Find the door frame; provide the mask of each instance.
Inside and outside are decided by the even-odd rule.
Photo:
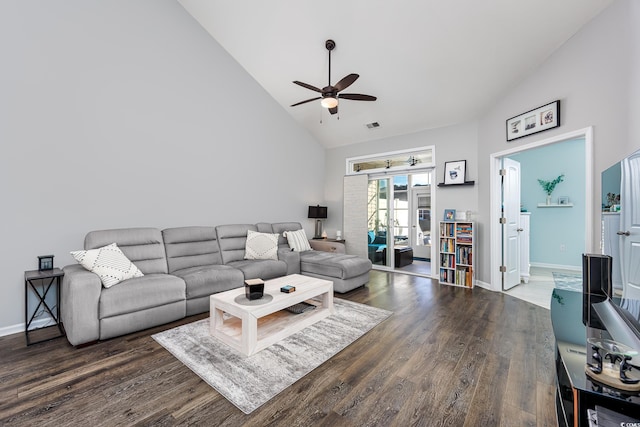
[[[547,145],[572,139],[585,138],[585,245],[585,252],[592,253],[593,249],[594,212],[593,207],[594,166],[593,153],[593,126],[569,132],[535,142],[490,154],[490,226],[491,234],[490,246],[491,290],[502,292],[502,275],[500,268],[502,261],[502,228],[499,223],[502,199],[501,192],[501,182],[499,173],[501,166],[501,158],[521,152]]]

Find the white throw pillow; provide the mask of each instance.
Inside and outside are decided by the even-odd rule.
[[[287,240],[289,245],[292,250],[298,252],[312,250],[312,249],[306,235],[305,231],[302,229],[295,231],[287,231],[283,233]]]
[[[248,230],[245,251],[245,259],[272,259],[277,260],[278,240],[279,234],[262,233]]]
[[[100,278],[104,287],[108,288],[124,280],[136,277],[142,277],[143,273],[131,262],[117,246],[115,242],[101,248],[90,250],[74,251],[70,254],[86,269],[98,275]]]

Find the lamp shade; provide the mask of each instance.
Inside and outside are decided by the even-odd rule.
[[[320,219],[324,219],[327,218],[327,208],[326,206],[322,206],[316,205],[318,206],[309,206],[308,213],[308,218]]]

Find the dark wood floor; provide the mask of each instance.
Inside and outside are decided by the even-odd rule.
[[[162,327],[106,341],[81,349],[74,349],[62,338],[26,347],[23,333],[0,338],[0,425],[17,426],[76,425],[80,426],[151,425],[256,426],[274,425],[303,426],[317,425],[338,426],[539,426],[556,425],[554,399],[554,342],[547,310],[509,296],[476,288],[472,290],[443,286],[425,278],[373,271],[369,285],[339,297],[394,311],[394,315],[250,415],[245,415],[178,361],[151,338],[152,333],[204,317],[196,316]]]

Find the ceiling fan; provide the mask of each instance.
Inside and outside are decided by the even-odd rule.
[[[317,100],[321,100],[321,105],[329,110],[332,115],[338,113],[338,100],[342,99],[362,101],[374,101],[377,99],[375,96],[351,93],[338,93],[345,89],[355,82],[359,78],[359,74],[349,74],[343,78],[333,86],[331,84],[331,51],[337,46],[334,41],[329,39],[325,42],[325,46],[329,53],[329,63],[328,86],[321,89],[303,82],[297,81],[293,81],[293,83],[321,94],[321,96],[305,100],[291,105],[291,107],[297,106],[306,103]]]

